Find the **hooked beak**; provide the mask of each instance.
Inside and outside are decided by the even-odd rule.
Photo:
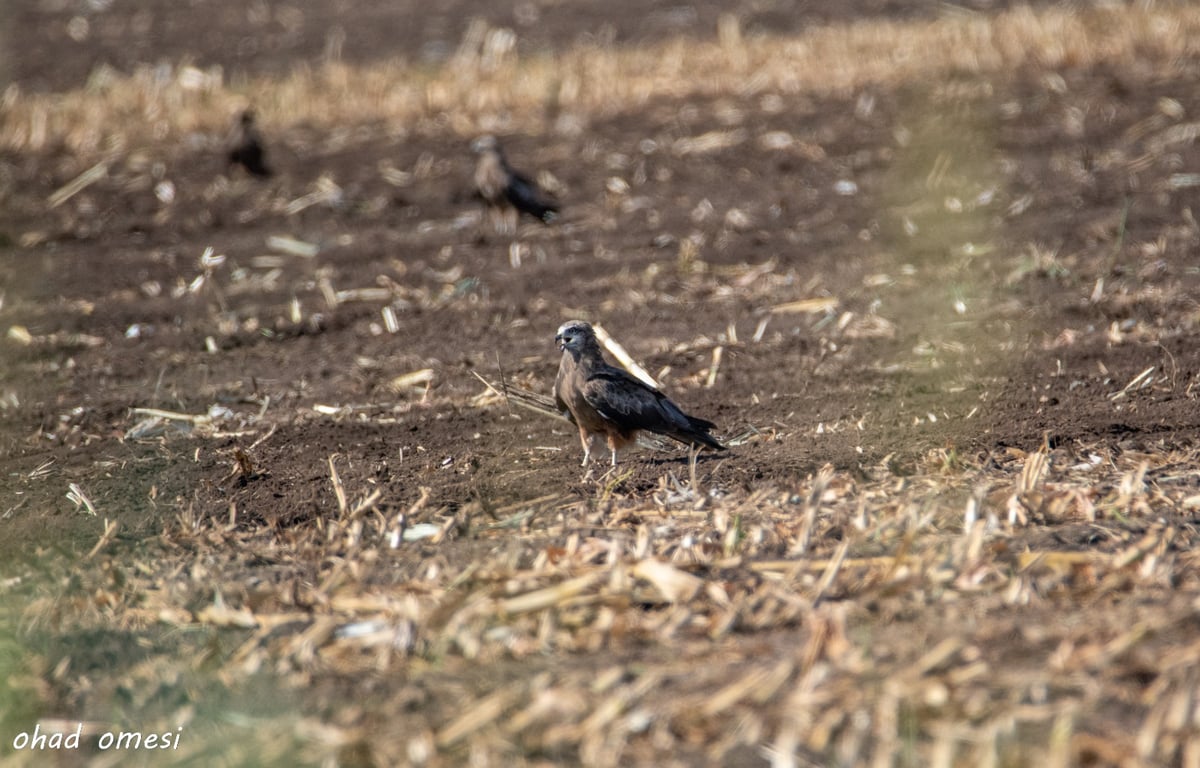
[[[566,343],[564,337],[560,335],[555,335],[555,345],[560,351],[565,350]]]

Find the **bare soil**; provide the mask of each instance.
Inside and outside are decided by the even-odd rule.
[[[1115,468],[1143,456],[1192,456],[1200,442],[1197,190],[1180,175],[1200,173],[1200,144],[1170,139],[1169,130],[1200,113],[1196,60],[1031,71],[816,97],[766,94],[658,102],[562,132],[548,114],[544,132],[502,137],[515,166],[553,175],[565,217],[550,227],[525,219],[515,237],[496,233],[471,195],[470,135],[348,124],[343,135],[322,135],[306,125],[263,124],[275,177],[261,182],[224,166],[216,137],[188,145],[154,145],[53,209],[46,200],[91,164],[64,151],[0,154],[0,492],[0,576],[54,581],[98,542],[106,517],[121,525],[98,562],[113,574],[178,550],[180,522],[286,540],[339,512],[331,461],[352,502],[376,490],[383,519],[411,509],[409,523],[453,521],[449,540],[364,581],[401,586],[438,558],[450,571],[553,550],[562,540],[497,527],[519,510],[563,522],[562,537],[595,527],[634,537],[650,506],[690,479],[686,452],[675,447],[630,449],[616,473],[579,468],[580,446],[571,426],[501,400],[480,381],[548,394],[556,370],[555,327],[576,316],[603,324],[685,409],[714,421],[732,449],[697,461],[696,480],[714,504],[806,496],[823,466],[861,487],[895,487],[943,472],[960,478],[925,499],[961,511],[980,481],[1020,474],[1016,457],[1047,450],[1059,468],[1103,455]],[[396,3],[237,7],[217,2],[115,4],[93,13],[70,3],[12,3],[4,73],[25,91],[79,88],[95,67],[188,60],[257,76],[320,60],[338,23],[348,61],[402,56],[434,66],[454,48],[472,14],[516,29],[523,47],[563,47],[599,34],[621,46],[658,36],[712,33],[722,4],[644,5],[445,3],[426,15]],[[670,645],[640,635],[600,647],[504,657],[479,667],[459,652],[356,678],[324,668],[305,678],[317,697],[306,701],[281,668],[268,708],[371,731],[399,706],[436,732],[459,713],[457,702],[544,675],[583,680],[613,668],[656,668],[686,696],[703,693],[702,667],[734,670],[809,642],[814,625],[801,619]],[[813,25],[937,14],[937,3],[866,2],[743,8],[746,33],[792,34]],[[1146,530],[1147,521],[1034,520],[1007,539],[1007,550],[1117,551]],[[1063,620],[1064,607],[1046,598],[1010,621],[972,623],[975,641],[996,671],[1056,652],[1036,628]],[[829,598],[847,604],[854,625],[903,627],[897,655],[920,655],[943,638],[932,617],[881,593],[863,601],[839,580]],[[328,563],[278,543],[278,560],[222,576],[251,605],[256,583],[280,567],[298,594],[324,579]],[[672,720],[675,763],[759,764],[763,753],[740,742],[714,754],[704,723]],[[1121,678],[1130,698],[1088,710],[1075,727],[1099,738],[1114,724],[1141,723],[1151,679]],[[104,718],[105,706],[65,679],[89,672],[76,666],[48,688],[40,716]],[[121,623],[114,638],[38,649],[48,674],[63,657],[79,661],[109,643],[122,670],[146,662],[121,651],[143,628]],[[511,751],[529,762],[603,762],[604,746],[566,740]],[[1121,605],[1105,614],[1115,634],[1153,610],[1187,612],[1165,591],[1155,609]],[[339,752],[343,763],[388,762],[366,737]],[[339,199],[288,212],[325,177],[342,190]],[[1193,497],[1200,480],[1189,458],[1161,469]],[[1073,742],[1072,763],[1120,762],[1082,737]],[[157,422],[136,408],[215,417],[209,423]],[[190,654],[188,642],[155,634],[149,654]],[[707,151],[686,142],[714,131],[737,136],[728,147]],[[896,555],[885,539],[856,543],[852,556]],[[624,755],[639,762],[661,758],[650,734]],[[312,257],[282,251],[276,235],[317,245]],[[1162,630],[1160,648],[1189,640],[1186,623]],[[206,656],[228,658],[240,641],[210,639]],[[210,595],[197,588],[175,605],[197,614]],[[431,368],[430,382],[392,387],[397,376]],[[974,621],[965,602],[947,609],[946,623]],[[85,492],[97,515],[66,498],[71,483]],[[453,763],[470,752],[458,741],[437,747]],[[67,22],[86,17],[88,36],[71,41]],[[790,303],[825,298],[824,309],[789,312]],[[1189,531],[1195,521],[1176,507],[1168,517]],[[172,202],[155,197],[162,181],[174,185]],[[999,13],[1007,4],[974,3],[976,12]],[[829,557],[841,532],[815,548]]]

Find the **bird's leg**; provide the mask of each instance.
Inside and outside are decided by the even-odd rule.
[[[591,446],[593,441],[594,435],[589,434],[583,426],[579,426],[579,430],[581,443],[584,451],[584,457],[581,466],[586,466],[590,460]]]
[[[615,468],[617,465],[617,444],[615,438],[610,434],[607,439],[607,440],[611,455],[611,466]]]

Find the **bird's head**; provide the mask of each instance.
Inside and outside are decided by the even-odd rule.
[[[558,328],[555,338],[555,342],[559,349],[565,352],[570,352],[576,357],[587,345],[596,343],[594,332],[589,323],[575,319],[564,324]]]

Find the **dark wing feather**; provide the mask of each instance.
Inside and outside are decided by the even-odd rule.
[[[520,211],[529,214],[549,224],[556,216],[558,211],[558,207],[544,199],[541,191],[535,183],[521,173],[510,170],[508,181],[504,191],[506,197],[511,204]]]
[[[589,377],[583,388],[584,399],[599,413],[624,431],[644,430],[662,434],[687,444],[699,443],[718,450],[725,448],[707,433],[716,426],[708,421],[687,415],[666,396],[619,369],[607,366]]]
[[[261,145],[258,141],[252,139],[231,150],[229,154],[229,163],[234,164],[240,164],[251,174],[263,178],[270,177],[272,172],[265,162],[265,153]]]

